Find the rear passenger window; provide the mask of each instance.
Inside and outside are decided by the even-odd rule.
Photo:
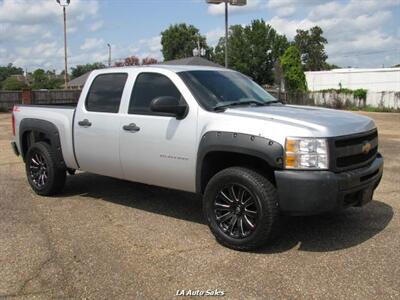
[[[158,113],[152,112],[150,109],[150,105],[153,99],[163,96],[171,96],[184,101],[179,91],[174,84],[169,78],[164,75],[156,73],[140,73],[135,82],[130,101],[128,114],[146,114],[161,115]]]
[[[86,101],[86,109],[89,111],[100,112],[117,113],[119,109],[120,104],[122,95],[127,78],[127,73],[112,73],[106,74],[98,75],[93,81],[88,94]]]

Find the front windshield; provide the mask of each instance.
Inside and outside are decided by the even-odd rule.
[[[207,110],[214,110],[219,107],[232,105],[251,104],[258,104],[262,105],[267,103],[276,101],[276,99],[248,77],[237,72],[230,71],[208,70],[198,70],[194,71],[189,71],[179,72],[178,74],[187,85],[198,102]]]

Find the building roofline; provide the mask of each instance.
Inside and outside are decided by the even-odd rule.
[[[378,68],[372,69],[374,68],[368,69],[346,68],[347,69],[337,69],[322,71],[306,71],[305,74],[340,74],[357,73],[361,73],[380,72],[399,72],[400,68],[395,67],[397,68]]]

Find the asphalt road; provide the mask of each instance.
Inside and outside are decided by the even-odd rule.
[[[0,298],[20,298],[157,299],[170,299],[175,297],[177,290],[222,290],[227,298],[250,299],[310,298],[323,299],[400,299],[400,114],[369,113],[377,122],[380,132],[380,148],[385,158],[384,176],[372,202],[363,208],[352,208],[341,214],[291,218],[277,243],[256,253],[245,253],[229,250],[217,244],[204,222],[201,211],[201,200],[190,194],[121,181],[85,173],[69,176],[64,192],[56,198],[39,197],[32,192],[26,180],[21,159],[14,156],[9,146],[11,135],[10,114],[0,114]]]

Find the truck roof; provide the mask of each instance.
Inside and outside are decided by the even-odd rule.
[[[179,72],[185,71],[206,70],[218,70],[233,71],[225,68],[215,67],[206,66],[190,65],[178,65],[158,64],[156,65],[135,66],[117,67],[110,68],[95,70],[94,72],[98,74],[105,73],[122,71],[126,71],[127,69],[152,70],[157,70],[162,69],[171,71],[176,73]]]

